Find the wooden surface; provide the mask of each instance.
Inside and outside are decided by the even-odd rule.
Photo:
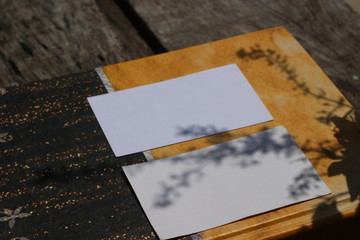
[[[285,126],[332,191],[331,195],[265,213],[201,233],[203,239],[274,239],[287,236],[323,223],[335,216],[347,217],[356,215],[359,210],[360,190],[359,192],[360,179],[358,172],[360,165],[356,158],[358,153],[354,146],[359,143],[360,135],[356,132],[349,134],[348,125],[353,126],[352,106],[302,47],[285,28],[278,27],[197,46],[136,60],[103,67],[105,73],[115,89],[120,90],[169,79],[215,67],[236,63],[247,78],[274,118],[274,121],[186,142],[151,150],[155,159],[164,158],[226,141],[280,125]],[[304,171],[294,183],[294,194],[306,194],[306,188],[312,186],[314,179]],[[347,132],[346,136],[350,142],[344,142],[341,135]],[[206,130],[206,126],[196,126],[200,129]]]
[[[49,78],[71,73],[90,70],[97,67],[151,55],[155,53],[187,47],[276,26],[285,26],[297,39],[355,107],[359,109],[360,75],[359,70],[360,58],[358,54],[360,29],[360,15],[342,1],[338,0],[322,1],[318,0],[246,1],[186,0],[181,1],[161,0],[154,1],[138,0],[125,0],[121,1],[111,0],[83,0],[70,3],[56,0],[46,1],[11,1],[1,0],[0,5],[2,18],[0,32],[1,41],[0,50],[3,62],[0,66],[0,71],[3,76],[0,80],[0,88],[30,81]]]
[[[151,55],[152,51],[138,35],[136,31],[115,3],[109,0],[97,2],[93,0],[67,1],[52,0],[48,1],[11,1],[1,0],[0,5],[0,13],[1,17],[0,34],[1,41],[0,50],[2,61],[0,65],[0,71],[2,75],[0,79],[0,88],[21,83],[50,78],[67,74],[91,70],[97,67],[123,61]]]
[[[290,0],[274,1],[260,0],[256,1],[250,0],[241,1],[233,0],[199,0],[195,1],[191,0],[178,1],[166,0],[151,1],[143,0],[130,0],[135,9],[148,24],[150,28],[156,35],[161,43],[169,50],[174,50],[259,30],[279,26],[285,26],[298,40],[350,101],[359,108],[360,104],[359,94],[360,90],[360,81],[352,78],[360,79],[360,57],[358,53],[360,44],[360,15],[342,1],[336,0],[323,1],[319,0],[306,0],[294,1]]]
[[[360,109],[360,80],[359,65],[360,59],[358,55],[360,28],[360,16],[341,0],[301,0],[297,1],[285,0],[280,1],[250,0],[241,1],[229,0],[218,1],[214,0],[184,0],[180,1],[162,0],[151,1],[141,0],[82,0],[71,3],[57,0],[45,1],[16,1],[0,0],[1,11],[0,34],[1,39],[0,50],[2,61],[0,65],[0,87],[4,87],[86,70],[110,64],[191,46],[276,26],[285,26],[303,46],[356,109]],[[352,122],[341,119],[335,119],[336,138],[340,141],[340,146],[325,151],[335,163],[329,173],[345,182],[355,199],[359,197],[359,182],[352,172],[346,172],[348,168],[360,168],[357,162],[350,161],[360,154],[357,149],[360,144],[357,127],[359,120]],[[340,220],[353,214],[340,209],[334,198],[330,198],[317,208],[328,211],[328,221]],[[268,228],[261,228],[261,224],[248,228],[249,231],[256,230],[257,234],[262,231],[267,232]],[[294,233],[284,227],[275,231],[282,236]],[[174,74],[182,74],[182,70],[171,67]],[[311,226],[318,226],[318,222],[311,222]],[[304,225],[302,231],[309,227]]]

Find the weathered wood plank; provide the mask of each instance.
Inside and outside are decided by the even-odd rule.
[[[238,1],[234,0],[200,0],[196,1],[190,0],[177,1],[167,0],[148,1],[144,0],[130,0],[135,10],[148,24],[163,45],[169,50],[173,50],[208,42],[276,26],[285,26],[300,42],[348,99],[356,108],[360,110],[360,68],[360,57],[358,53],[360,44],[360,15],[342,1],[334,0],[329,1],[315,0],[305,0],[297,1],[285,0],[281,1],[255,0]]]
[[[0,87],[4,87],[30,81],[49,78],[61,75],[90,70],[102,66],[149,55],[153,53],[143,41],[115,3],[111,1],[82,0],[78,1],[59,1],[55,0],[45,1],[10,1],[2,0],[0,4],[1,21],[0,26],[0,53],[3,62],[0,66],[1,77],[0,82]]]

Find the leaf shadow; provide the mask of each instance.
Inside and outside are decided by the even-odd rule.
[[[210,147],[171,157],[165,160],[170,164],[175,165],[179,164],[182,170],[171,174],[159,181],[159,192],[155,194],[153,207],[158,208],[164,208],[169,207],[174,204],[193,186],[207,177],[205,168],[211,167],[220,167],[224,164],[237,168],[252,168],[260,166],[264,160],[263,156],[269,153],[287,158],[293,163],[306,160],[305,155],[299,155],[300,150],[295,142],[289,134],[276,135],[273,128],[253,135],[214,145]],[[289,197],[294,199],[302,195],[306,195],[309,188],[316,187],[316,183],[322,180],[310,169],[306,169],[295,178],[294,182],[301,182],[301,184],[293,184],[292,188],[289,187]],[[211,125],[202,126],[196,125],[191,125],[187,127],[178,127],[178,134],[195,137],[202,135],[212,135],[219,132],[215,126]],[[130,174],[136,177],[136,175],[140,176],[143,169],[150,165],[151,163],[140,164],[131,169]],[[214,141],[217,135],[212,137],[210,141]],[[181,167],[185,166],[185,170]]]

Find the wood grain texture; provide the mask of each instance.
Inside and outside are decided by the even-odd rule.
[[[297,1],[287,0],[278,1],[264,0],[224,0],[220,1],[214,0],[185,0],[181,1],[163,0],[152,1],[142,0],[129,0],[140,16],[145,20],[164,46],[169,50],[173,50],[213,41],[276,26],[285,26],[298,40],[353,105],[360,110],[360,57],[359,53],[360,39],[360,15],[340,0],[301,0]]]
[[[331,195],[250,217],[237,222],[200,233],[204,239],[277,239],[333,221],[356,215],[360,212],[360,168],[359,155],[360,133],[354,122],[354,117],[350,114],[352,107],[330,80],[304,49],[285,28],[277,27],[166,53],[158,55],[103,67],[104,72],[115,89],[120,90],[161,81],[208,69],[233,63],[237,64],[249,81],[273,117],[273,121],[193,140],[151,150],[155,160],[202,148],[280,125],[286,128],[313,164],[316,170],[332,191]],[[306,194],[306,189],[312,186],[314,178],[305,172],[294,178],[294,185],[290,186],[292,194]],[[196,134],[196,130],[211,132],[211,126],[183,126],[186,132]],[[255,199],[259,201],[266,201],[266,195],[263,199]]]
[[[113,1],[82,0],[78,1],[59,1],[55,0],[45,1],[13,1],[1,0],[0,5],[1,22],[0,27],[0,51],[2,62],[0,66],[0,88],[21,83],[49,78],[67,74],[90,70],[97,67],[140,57],[151,55],[151,51],[138,35],[121,11]]]

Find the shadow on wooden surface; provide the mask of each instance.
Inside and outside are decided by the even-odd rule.
[[[328,221],[331,216],[337,216],[341,212],[341,219],[355,214],[356,205],[359,201],[350,198],[348,185],[343,174],[349,175],[357,183],[356,175],[347,171],[330,176],[328,170],[333,161],[331,156],[345,148],[334,135],[344,124],[334,125],[341,120],[352,121],[351,117],[354,112],[351,105],[340,93],[316,64],[285,28],[279,27],[197,46],[156,56],[105,67],[103,68],[109,80],[117,90],[157,82],[206,69],[231,63],[237,63],[275,119],[269,127],[280,125],[284,125],[295,138],[298,144],[307,155],[323,179],[333,191],[332,195],[255,216],[201,233],[205,239],[273,239],[290,235]],[[151,150],[155,159],[167,157],[208,146],[210,141],[206,138]],[[295,189],[305,190],[312,185],[313,176],[304,172],[297,180]],[[235,138],[253,133],[255,127],[231,132],[231,137]],[[204,126],[197,128],[191,127],[180,129],[184,132],[201,132],[207,130]],[[226,135],[217,135],[213,143],[219,143],[225,141]],[[327,207],[328,203],[335,204],[336,208]],[[255,132],[259,131],[262,126],[258,126]],[[187,176],[180,175],[179,180]],[[126,79],[118,76],[127,75]],[[349,171],[357,171],[350,167]]]
[[[360,173],[360,162],[359,158],[360,154],[360,129],[358,125],[358,120],[354,118],[350,120],[343,118],[335,117],[330,119],[335,125],[334,134],[340,144],[340,146],[333,148],[324,148],[322,149],[325,155],[333,161],[328,169],[328,175],[331,176],[341,175],[345,177],[349,191],[350,197],[350,202],[360,198],[360,174],[356,174],[356,168]],[[338,206],[337,199],[343,197],[342,193],[337,195],[326,198],[325,201],[318,205],[313,216],[313,225],[311,229],[307,227],[303,227],[300,233],[283,239],[286,240],[300,240],[304,239],[311,240],[325,239],[330,240],[336,240],[340,239],[345,240],[355,240],[360,238],[360,204],[356,211],[356,215],[349,217],[339,211],[340,206]],[[319,217],[323,219],[324,212],[328,214],[328,218],[324,221],[319,221]]]
[[[330,176],[343,175],[346,179],[350,196],[350,202],[360,198],[360,173],[360,162],[359,158],[360,154],[360,130],[354,118],[352,122],[344,118],[333,118],[332,121],[336,124],[335,135],[341,145],[339,148],[331,149],[324,149],[324,151],[333,161],[328,170],[328,175]],[[356,211],[356,216],[348,218],[340,212],[336,199],[343,197],[339,195],[329,198],[318,206],[313,217],[314,221],[313,229],[311,230],[304,228],[304,232],[288,238],[285,240],[315,239],[319,239],[338,240],[336,239],[351,240],[360,239],[360,204]],[[325,222],[319,223],[317,214],[321,212],[320,216],[326,211],[330,217]],[[356,168],[358,171],[352,171]]]
[[[286,57],[282,56],[272,49],[262,49],[260,45],[256,45],[248,50],[243,48],[238,51],[238,56],[247,61],[256,61],[261,60],[267,62],[268,66],[276,67],[280,71],[287,75],[287,79],[293,82],[295,87],[305,95],[318,99],[323,104],[324,109],[317,112],[318,116],[314,119],[329,126],[334,126],[333,130],[335,139],[339,143],[335,144],[328,141],[319,142],[319,147],[313,148],[314,147],[301,146],[305,153],[317,152],[318,157],[313,159],[313,163],[315,167],[321,159],[329,159],[331,162],[327,170],[328,177],[343,176],[346,180],[348,193],[343,193],[332,195],[324,198],[324,202],[320,203],[315,210],[313,217],[312,230],[304,226],[302,230],[304,233],[288,238],[288,240],[307,239],[357,239],[360,234],[360,230],[356,225],[360,223],[360,204],[357,207],[354,218],[354,212],[349,220],[346,214],[348,213],[340,211],[342,199],[345,195],[349,194],[349,201],[353,202],[360,199],[360,147],[360,138],[359,109],[354,109],[349,105],[345,104],[342,99],[334,99],[327,97],[325,92],[320,89],[309,88],[304,80],[299,77],[295,68],[291,67]],[[309,189],[311,186],[311,177],[305,174],[298,186],[302,189]],[[332,114],[338,109],[345,107],[349,110],[344,116],[340,117]]]
[[[360,90],[359,71],[360,59],[358,55],[360,28],[360,15],[354,11],[341,1],[328,1],[324,5],[320,0],[285,1],[197,1],[195,8],[193,1],[177,1],[165,0],[156,2],[141,0],[127,0],[124,6],[113,0],[102,1],[84,0],[68,3],[53,0],[45,2],[37,1],[29,2],[7,1],[1,3],[3,20],[0,26],[0,32],[3,42],[0,47],[1,54],[4,64],[0,65],[1,79],[1,87],[92,69],[97,67],[153,54],[153,47],[147,45],[146,36],[139,34],[140,29],[132,25],[144,24],[159,44],[158,48],[173,50],[275,26],[284,25],[296,37],[319,64],[356,109],[360,109],[359,94]],[[323,148],[324,153],[333,161],[328,171],[329,176],[342,175],[346,178],[351,198],[359,198],[359,178],[343,170],[350,167],[359,168],[358,158],[359,150],[358,124],[345,118],[321,118],[336,124],[335,133],[341,148]],[[330,221],[338,222],[292,237],[287,240],[308,239],[355,239],[352,235],[359,236],[359,218],[339,221],[347,217],[336,213],[340,211],[332,198],[318,206],[319,210],[326,210],[334,216]],[[123,14],[124,9],[131,11]],[[316,220],[313,225],[317,227]]]
[[[360,222],[360,217],[352,218],[340,221],[338,221],[342,219],[340,215],[335,223],[319,226],[312,230],[308,230],[288,238],[283,238],[283,240],[319,240],[323,239],[330,240],[356,240],[360,239],[360,228],[359,230]]]

